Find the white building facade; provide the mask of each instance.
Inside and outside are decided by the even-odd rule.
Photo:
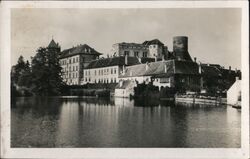
[[[62,77],[64,82],[68,85],[79,85],[82,83],[80,82],[84,80],[84,73],[83,73],[85,68],[92,60],[96,60],[101,54],[92,48],[85,44],[83,45],[79,45],[75,47],[70,48],[65,50],[60,53],[61,54],[59,60],[59,62],[62,68]]]
[[[119,75],[123,72],[123,70],[125,67],[126,66],[137,64],[139,64],[139,59],[135,57],[122,56],[120,57],[106,58],[95,60],[89,63],[89,65],[84,69],[83,74],[84,77],[82,83],[80,84],[95,83],[118,83],[118,79]]]

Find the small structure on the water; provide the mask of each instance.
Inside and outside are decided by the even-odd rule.
[[[131,96],[134,96],[134,87],[136,87],[136,82],[134,81],[128,80],[124,80],[126,81],[119,81],[118,85],[116,86],[114,96],[117,97],[123,97],[127,98]]]
[[[230,105],[234,106],[235,107],[241,107],[241,79],[240,81],[238,77],[237,76],[235,83],[228,89],[227,94],[227,104]]]

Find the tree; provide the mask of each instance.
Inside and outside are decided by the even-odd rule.
[[[61,69],[62,69],[59,64],[58,56],[57,52],[50,51],[46,48],[40,47],[37,51],[36,55],[32,59],[32,90],[35,94],[47,96],[48,95],[56,95],[60,94],[61,89],[63,85],[61,74]]]
[[[31,84],[32,77],[31,76],[31,70],[30,66],[29,61],[26,61],[26,62],[22,71],[18,79],[17,83],[19,86],[23,86],[29,88]]]

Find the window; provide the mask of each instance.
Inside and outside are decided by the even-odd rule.
[[[137,57],[138,57],[139,53],[137,50],[135,53],[134,51],[134,56]]]
[[[114,78],[114,83],[116,83],[116,78]]]
[[[75,58],[73,58],[73,63],[75,63]]]
[[[77,56],[76,58],[76,62],[78,62],[79,58]]]
[[[124,51],[124,55],[130,56],[129,55],[129,51]]]
[[[111,74],[113,74],[113,68],[111,68]]]
[[[170,82],[170,78],[160,78],[160,83],[169,83]]]
[[[76,66],[76,71],[78,71],[78,66]]]
[[[114,69],[114,74],[116,74],[116,69]]]
[[[143,57],[147,57],[147,52],[143,52]]]
[[[69,63],[71,64],[71,59],[69,59]]]

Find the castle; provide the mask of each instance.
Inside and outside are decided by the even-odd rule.
[[[104,58],[100,58],[101,53],[92,48],[86,44],[83,44],[61,51],[60,46],[52,39],[48,47],[53,51],[57,51],[60,56],[59,59],[63,74],[62,77],[64,82],[68,85],[84,85],[88,83],[104,83],[108,84],[113,83],[124,83],[121,81],[129,81],[139,83],[152,83],[160,89],[164,87],[173,87],[179,89],[190,90],[194,91],[211,88],[223,90],[227,90],[235,80],[235,77],[240,76],[240,71],[236,70],[227,69],[217,64],[207,64],[197,63],[196,58],[192,59],[188,50],[188,37],[184,36],[175,36],[173,39],[173,52],[169,51],[167,46],[165,46],[160,40],[155,39],[141,43],[126,43],[128,42],[117,43],[112,46],[111,56]]]

